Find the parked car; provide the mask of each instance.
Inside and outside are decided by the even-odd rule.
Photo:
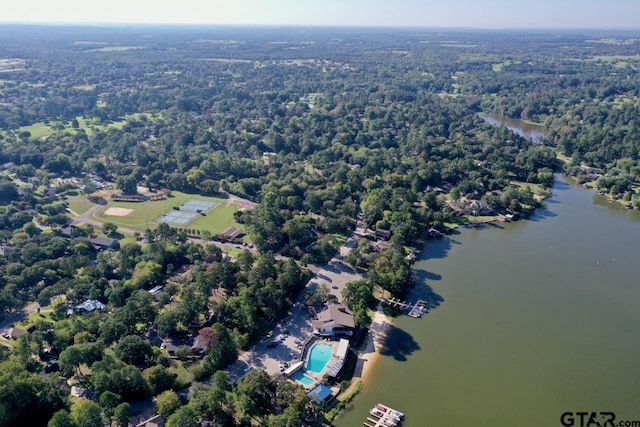
[[[276,341],[271,341],[265,345],[269,348],[273,348],[277,346],[280,343]]]

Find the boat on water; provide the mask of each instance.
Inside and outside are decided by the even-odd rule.
[[[382,420],[383,425],[385,426],[392,427],[396,427],[400,421],[401,420],[395,419],[386,418]]]
[[[409,311],[408,315],[412,317],[417,318],[421,317],[423,314],[427,312],[427,308],[426,303],[425,301],[419,300],[414,306],[409,309]]]
[[[385,413],[381,411],[377,410],[375,407],[370,410],[370,414],[374,416],[374,417],[381,418],[385,416]]]
[[[379,403],[370,410],[371,414],[380,418],[387,416],[394,418],[401,419],[405,416],[403,413],[387,406]]]

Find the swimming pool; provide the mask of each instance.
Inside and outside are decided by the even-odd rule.
[[[316,373],[320,373],[324,369],[331,357],[334,348],[330,345],[318,343],[313,346],[310,350],[310,352],[306,367],[306,369]]]
[[[304,374],[305,373],[301,370],[297,370],[291,377],[291,378],[296,380],[308,387],[314,384],[315,381],[310,377]]]

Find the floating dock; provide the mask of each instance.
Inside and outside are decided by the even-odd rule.
[[[422,316],[427,310],[427,306],[426,301],[420,300],[418,300],[408,313],[410,317],[418,318]]]
[[[391,427],[398,426],[402,421],[404,414],[401,412],[379,403],[370,410],[370,415],[373,417],[367,417],[367,421],[362,423],[367,427]]]
[[[395,299],[394,298],[383,301],[386,303],[397,308],[408,311],[408,315],[412,317],[417,318],[421,317],[427,310],[427,303],[423,300],[419,300],[415,303],[411,303]]]

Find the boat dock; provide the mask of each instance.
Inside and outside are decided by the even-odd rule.
[[[423,300],[419,300],[414,303],[410,303],[406,301],[402,301],[398,299],[391,298],[391,299],[384,300],[385,303],[397,308],[408,311],[408,315],[415,318],[418,318],[427,311],[427,303]]]
[[[408,313],[409,316],[416,318],[418,318],[427,311],[427,306],[426,301],[420,300],[418,300]]]
[[[367,427],[391,427],[398,426],[402,421],[404,414],[383,404],[377,403],[370,411],[371,417],[367,417],[367,421],[362,423]]]

